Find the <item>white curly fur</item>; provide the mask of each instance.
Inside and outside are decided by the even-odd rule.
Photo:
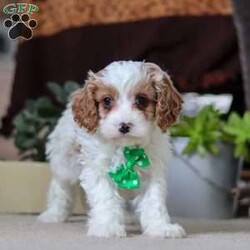
[[[126,235],[125,226],[125,210],[129,201],[140,221],[142,230],[146,235],[173,238],[183,237],[185,233],[182,227],[176,224],[171,224],[166,205],[166,191],[167,191],[165,174],[167,163],[171,156],[171,150],[168,134],[161,131],[154,121],[147,121],[141,113],[132,109],[130,101],[126,99],[126,93],[142,79],[149,79],[143,67],[143,62],[115,62],[105,68],[103,80],[116,87],[122,99],[117,112],[112,112],[106,119],[106,124],[100,123],[100,127],[105,125],[105,129],[100,128],[93,134],[88,133],[84,128],[80,128],[74,120],[70,102],[54,130],[50,135],[47,145],[47,154],[53,175],[48,194],[47,210],[38,217],[41,222],[61,222],[66,221],[70,214],[74,195],[72,189],[79,181],[81,186],[85,191],[90,206],[88,228],[88,235],[103,237],[121,237]],[[139,170],[141,177],[141,189],[124,191],[117,188],[116,184],[111,180],[107,173],[123,161],[123,145],[140,145],[149,156],[151,163],[150,168],[145,170]],[[136,140],[132,138],[122,138],[114,141],[109,135],[113,135],[116,124],[114,121],[125,121],[134,123],[134,133],[141,135]],[[125,194],[129,192],[129,200]]]

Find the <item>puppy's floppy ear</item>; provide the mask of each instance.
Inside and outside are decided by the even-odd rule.
[[[181,96],[174,86],[168,74],[161,70],[156,64],[150,63],[146,63],[149,73],[153,81],[153,84],[155,88],[157,96],[156,111],[155,113],[157,125],[161,128],[162,132],[166,132],[167,128],[168,128],[177,121],[181,110],[183,101]]]
[[[95,93],[97,89],[96,80],[95,74],[94,73],[90,71],[88,74],[88,78],[85,82],[85,86],[81,89],[73,93],[72,98],[72,108],[74,119],[80,127],[85,127],[89,133],[94,133],[98,127],[99,117],[98,109],[97,104],[95,100]]]

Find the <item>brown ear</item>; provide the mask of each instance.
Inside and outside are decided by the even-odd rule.
[[[72,96],[72,108],[74,119],[80,127],[85,127],[89,133],[94,133],[96,130],[98,126],[99,118],[98,109],[97,105],[95,101],[95,94],[97,87],[95,82],[93,78],[94,74],[90,72],[89,74],[89,78],[85,83],[85,84],[84,88],[76,91]]]
[[[163,132],[166,132],[167,128],[169,127],[177,121],[181,110],[183,101],[182,98],[174,86],[171,80],[167,74],[163,72],[163,77],[161,81],[155,82],[155,85],[157,94],[156,115],[156,122]]]
[[[181,110],[183,101],[181,96],[175,88],[168,74],[163,71],[160,67],[153,63],[145,63],[146,69],[153,82],[156,91],[157,97],[156,110],[155,114],[156,118],[156,122],[163,132],[166,132],[167,128],[169,127],[177,121]]]

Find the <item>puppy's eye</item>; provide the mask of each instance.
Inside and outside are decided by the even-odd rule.
[[[104,107],[106,108],[110,108],[112,104],[112,98],[110,97],[105,97],[103,100]]]
[[[135,99],[135,104],[140,108],[146,108],[148,106],[149,102],[148,98],[142,95],[137,95]]]

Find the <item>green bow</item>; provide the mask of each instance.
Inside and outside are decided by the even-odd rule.
[[[132,189],[139,188],[140,186],[140,178],[138,174],[134,169],[135,165],[136,166],[143,168],[147,168],[150,164],[149,157],[145,154],[144,149],[140,148],[132,147],[125,147],[123,151],[124,156],[126,160],[126,162],[125,163],[121,163],[117,168],[116,172],[109,172],[109,175],[114,182],[118,185],[118,187],[125,189]]]

